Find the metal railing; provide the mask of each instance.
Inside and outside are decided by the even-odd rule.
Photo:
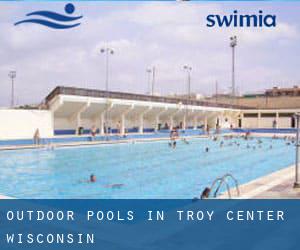
[[[212,192],[217,184],[219,184],[218,185],[213,194],[213,196],[215,199],[218,195],[219,190],[220,191],[223,184],[224,183],[225,183],[229,199],[230,198],[232,197],[231,192],[230,186],[227,181],[228,178],[230,178],[234,181],[237,194],[237,196],[241,196],[240,195],[239,185],[237,179],[232,176],[232,175],[228,173],[222,176],[223,177],[216,178],[212,184],[210,189],[211,191]]]
[[[147,95],[130,93],[118,92],[106,91],[100,90],[88,89],[69,87],[57,86],[46,98],[45,100],[48,104],[55,96],[60,95],[72,95],[90,97],[106,98],[119,99],[133,100],[140,101],[157,102],[177,104],[200,106],[215,107],[225,108],[244,109],[249,109],[249,107],[242,106],[238,105],[224,104],[216,103],[212,103],[205,101],[193,100],[189,100],[178,98],[167,97]]]

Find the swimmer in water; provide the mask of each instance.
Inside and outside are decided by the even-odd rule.
[[[96,177],[93,173],[92,175],[91,173],[89,182],[91,183],[95,183],[96,181]]]
[[[209,153],[207,152],[209,152],[209,148],[207,146],[205,149],[205,152]]]
[[[201,194],[200,199],[208,199],[211,191],[212,190],[208,187],[206,187]]]
[[[248,150],[250,147],[250,145],[248,143],[246,147]]]
[[[187,138],[183,138],[182,140],[185,144],[189,145],[187,144],[191,144],[185,139]]]

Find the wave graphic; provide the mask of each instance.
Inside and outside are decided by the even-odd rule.
[[[47,20],[37,19],[30,19],[26,20],[23,20],[16,23],[14,24],[17,25],[25,23],[33,23],[43,25],[51,28],[58,29],[62,29],[73,28],[80,25],[80,23],[78,23],[71,25],[65,25],[48,21]]]
[[[37,11],[28,14],[25,16],[31,16],[35,15],[45,17],[56,21],[60,21],[65,22],[74,21],[82,18],[82,16],[75,17],[67,16],[57,13],[49,11]]]
[[[84,16],[73,16],[75,17],[65,15],[50,11],[43,10],[41,11],[37,11],[29,13],[25,16],[32,17],[34,18],[30,19],[27,19],[19,21],[14,24],[16,26],[25,23],[32,23],[41,25],[56,29],[64,29],[73,28],[80,25],[80,23],[70,24],[63,24],[70,22],[78,20],[82,18]],[[75,8],[73,4],[67,4],[65,7],[65,11],[67,14],[71,14],[74,12]],[[45,18],[47,19],[40,19],[40,17]]]

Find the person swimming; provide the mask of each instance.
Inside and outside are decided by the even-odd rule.
[[[93,173],[92,175],[91,173],[89,182],[91,183],[95,183],[96,181],[96,177]]]
[[[188,145],[189,143],[190,145],[189,140],[188,142],[186,138],[183,138],[182,140],[184,143]]]
[[[209,147],[206,147],[205,149],[205,153],[206,151],[208,154],[209,150]]]

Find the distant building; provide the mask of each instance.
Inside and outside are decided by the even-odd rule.
[[[269,97],[289,96],[300,96],[300,88],[297,86],[295,86],[291,88],[285,88],[273,87],[272,89],[268,89],[265,91],[265,95]]]

